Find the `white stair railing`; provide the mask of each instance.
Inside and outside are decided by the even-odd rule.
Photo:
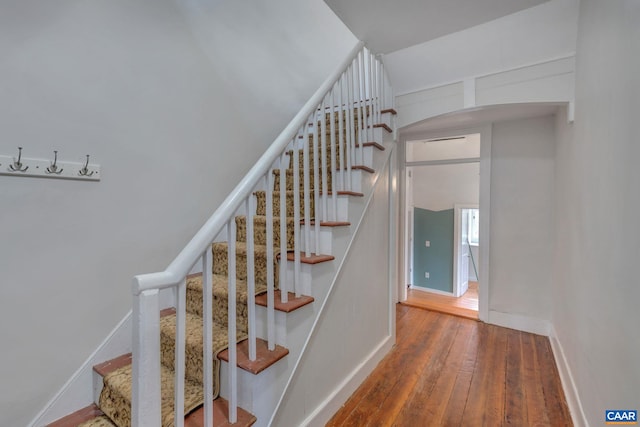
[[[279,286],[282,301],[287,302],[289,290],[299,297],[301,293],[300,274],[301,252],[308,256],[320,252],[320,222],[338,220],[337,191],[352,189],[351,167],[363,163],[363,143],[372,140],[374,123],[379,122],[387,85],[382,64],[359,42],[336,70],[321,86],[204,225],[164,271],[134,276],[132,289],[134,298],[133,343],[132,426],[137,427],[156,427],[161,424],[160,365],[160,314],[159,291],[173,288],[176,303],[175,384],[175,426],[184,426],[186,277],[198,263],[203,271],[204,409],[206,426],[213,426],[212,300],[213,296],[212,270],[212,243],[226,236],[228,243],[228,283],[229,393],[229,422],[236,423],[238,393],[236,347],[236,231],[235,215],[242,210],[245,214],[247,270],[249,359],[256,360],[255,265],[254,216],[256,205],[253,192],[263,185],[266,192],[267,322],[268,350],[275,350],[275,302],[274,263],[279,262]],[[293,189],[293,212],[287,212],[287,160],[291,166]],[[294,253],[294,278],[292,286],[286,282],[287,251]],[[280,168],[279,200],[273,200],[274,168]],[[287,235],[287,217],[293,216],[293,247],[289,247]],[[274,229],[274,208],[278,205],[280,227]],[[274,233],[277,229],[280,241],[276,253]],[[299,159],[300,149],[303,157],[301,166]]]

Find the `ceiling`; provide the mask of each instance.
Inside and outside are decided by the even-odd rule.
[[[468,28],[538,5],[549,0],[383,0],[324,0],[327,4],[354,34],[368,46],[374,53],[387,53],[425,42],[436,38]]]
[[[473,127],[488,123],[509,120],[513,120],[531,117],[537,117],[555,114],[559,108],[559,104],[549,103],[534,103],[530,104],[515,104],[481,107],[446,114],[431,118],[400,129],[404,140],[421,140],[427,138],[429,133],[436,133],[439,131],[450,129],[461,129]]]

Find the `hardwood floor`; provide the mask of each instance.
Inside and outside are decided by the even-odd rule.
[[[397,343],[393,349],[330,421],[326,426],[400,426],[530,426],[573,426],[571,420],[548,338],[458,317],[397,304]]]
[[[407,292],[407,300],[401,303],[409,306],[427,309],[444,313],[451,314],[472,319],[478,319],[478,283],[470,280],[468,289],[465,294],[458,298],[450,296],[437,294],[418,290],[410,289]]]

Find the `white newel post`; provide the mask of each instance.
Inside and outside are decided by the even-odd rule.
[[[161,425],[161,395],[160,372],[160,348],[159,289],[142,291],[139,295],[134,295],[133,315],[133,354],[132,375],[133,379],[132,386],[132,427],[156,427]]]

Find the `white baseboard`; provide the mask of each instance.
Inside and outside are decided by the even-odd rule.
[[[28,425],[28,427],[41,427],[93,403],[93,366],[104,361],[111,359],[131,351],[131,312],[129,312],[118,324],[107,337],[36,416]]]
[[[575,427],[590,427],[585,414],[579,396],[576,385],[571,374],[571,370],[564,353],[563,348],[553,325],[551,325],[550,341],[554,357],[558,370],[564,392],[573,422]]]
[[[350,375],[343,380],[329,395],[323,402],[322,401],[300,425],[307,427],[324,426],[327,422],[356,390],[359,386],[374,369],[378,364],[391,349],[393,347],[394,341],[392,336],[388,336],[352,371]]]
[[[501,312],[490,310],[489,313],[488,323],[513,329],[545,336],[549,336],[551,332],[551,324],[549,321],[515,314]]]

